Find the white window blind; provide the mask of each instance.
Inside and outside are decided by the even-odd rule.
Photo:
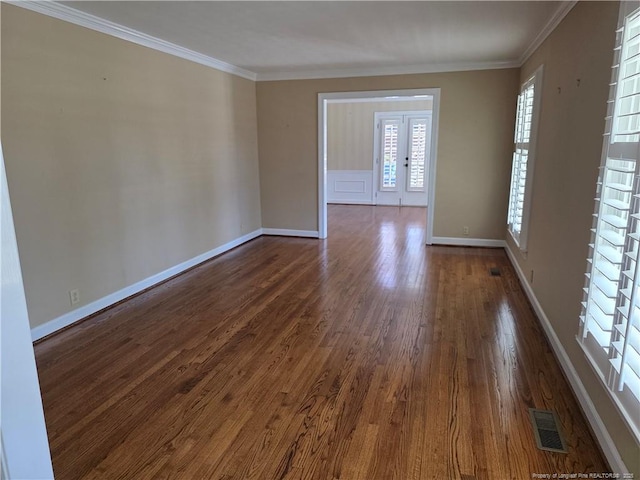
[[[580,320],[580,334],[578,339],[588,358],[604,382],[636,437],[640,440],[640,364],[640,263],[638,259],[640,238],[640,9],[628,14],[622,9],[618,29],[604,137],[602,162],[596,192],[596,204]],[[627,8],[624,1],[621,8]]]
[[[382,169],[381,190],[395,190],[397,182],[398,145],[399,138],[399,129],[400,121],[395,119],[384,119],[382,122],[383,135],[382,144]]]
[[[408,191],[424,191],[426,149],[427,137],[427,120],[423,118],[411,118],[409,125],[409,180]]]
[[[533,147],[535,143],[537,117],[538,117],[542,67],[528,80],[522,85],[517,104],[514,140],[514,148],[508,214],[508,228],[514,240],[522,250],[526,250],[526,235],[528,220],[528,209],[531,192],[531,181],[533,162]]]

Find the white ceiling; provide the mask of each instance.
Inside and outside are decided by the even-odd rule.
[[[74,1],[59,3],[255,73],[259,79],[325,76],[346,76],[350,74],[403,73],[489,68],[518,65],[564,15],[573,2],[544,1],[258,1]]]

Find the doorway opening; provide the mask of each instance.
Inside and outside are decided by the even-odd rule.
[[[415,102],[428,99],[432,107],[427,111],[414,111],[388,110],[375,113],[373,151],[371,171],[371,205],[404,205],[425,206],[426,223],[425,234],[426,244],[432,244],[433,232],[433,213],[435,205],[435,184],[440,88],[425,89],[322,93],[318,95],[318,221],[320,238],[327,238],[328,233],[327,210],[328,197],[327,190],[328,178],[336,172],[328,170],[328,106],[335,103],[378,102]],[[345,185],[367,182],[359,179],[344,181]],[[355,172],[342,172],[347,175]]]

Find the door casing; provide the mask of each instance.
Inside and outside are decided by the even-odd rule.
[[[412,99],[432,97],[432,117],[430,159],[428,173],[428,199],[426,219],[426,244],[431,245],[433,241],[433,219],[436,206],[435,201],[435,191],[437,160],[437,153],[441,88],[426,88],[420,89],[383,90],[348,92],[318,93],[318,237],[324,239],[328,236],[327,220],[327,106],[331,101],[352,99],[356,101],[372,100],[413,97]]]

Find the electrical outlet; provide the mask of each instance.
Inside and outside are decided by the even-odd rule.
[[[78,289],[74,289],[69,291],[69,293],[70,301],[71,305],[75,305],[79,303],[80,301],[80,294]]]
[[[463,234],[466,236],[470,235],[469,234],[469,228],[468,226],[464,226],[463,229]]]

